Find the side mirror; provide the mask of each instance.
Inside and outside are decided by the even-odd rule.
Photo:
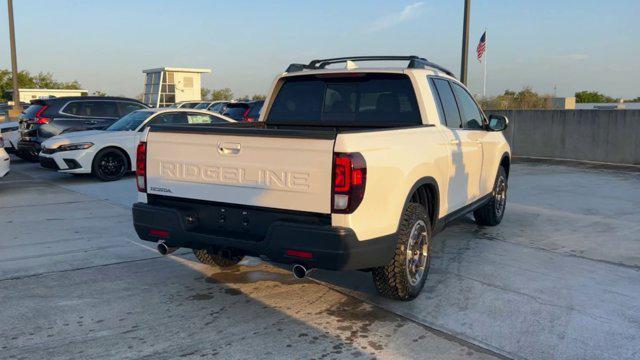
[[[504,131],[507,127],[509,122],[507,117],[502,115],[491,114],[489,117],[487,128],[491,131]]]

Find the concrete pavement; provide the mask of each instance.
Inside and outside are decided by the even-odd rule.
[[[295,281],[289,272],[251,258],[246,261],[250,266],[242,266],[223,272],[196,262],[189,250],[181,250],[166,258],[158,256],[151,244],[138,240],[132,228],[129,205],[120,201],[135,193],[132,179],[107,184],[85,177],[76,178],[45,171],[31,164],[15,162],[10,175],[0,182],[0,358],[35,359],[80,358],[84,359],[139,358],[167,359],[180,358],[265,359],[292,358],[296,359],[411,358],[424,356],[447,359],[492,359],[498,355],[456,338],[421,325],[312,281]]]
[[[255,259],[226,273],[198,264],[187,250],[163,259],[136,238],[131,225],[129,205],[136,200],[133,178],[105,184],[90,177],[70,177],[16,161],[11,174],[0,181],[0,326],[0,357],[27,358],[173,358],[177,357],[264,358],[487,358],[502,355],[515,358],[640,359],[640,216],[635,207],[640,201],[640,173],[603,171],[542,164],[515,164],[511,171],[509,202],[504,222],[496,228],[479,228],[467,217],[434,238],[432,269],[423,294],[412,303],[391,302],[375,295],[368,273],[316,272],[313,281],[294,281],[288,272]]]

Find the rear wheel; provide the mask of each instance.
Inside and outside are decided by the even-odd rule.
[[[505,169],[500,165],[495,182],[493,191],[490,199],[486,204],[474,211],[474,217],[478,225],[495,226],[500,223],[505,213],[507,197],[507,177]]]
[[[105,149],[100,151],[94,158],[92,166],[92,173],[98,178],[103,181],[112,181],[117,180],[123,177],[129,168],[127,157],[121,150],[113,148],[111,149]]]
[[[374,283],[379,294],[393,299],[404,300],[412,300],[418,295],[424,286],[429,271],[430,263],[431,227],[427,209],[422,205],[415,203],[410,203],[402,216],[394,258],[385,266],[374,268],[372,274]]]
[[[196,257],[201,263],[212,266],[216,265],[222,268],[229,267],[233,266],[239,263],[244,257],[244,255],[236,251],[228,249],[223,249],[221,250],[213,248],[207,249],[193,249],[193,252]]]

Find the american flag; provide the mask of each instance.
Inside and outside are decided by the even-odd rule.
[[[486,48],[486,31],[485,31],[480,39],[480,40],[477,46],[477,57],[478,61],[482,62],[482,57],[485,52]]]

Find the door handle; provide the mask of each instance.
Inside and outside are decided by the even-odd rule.
[[[85,121],[84,124],[94,125],[97,124],[97,121]]]
[[[240,153],[241,147],[239,143],[219,143],[218,146],[218,152],[223,155],[237,155]]]

